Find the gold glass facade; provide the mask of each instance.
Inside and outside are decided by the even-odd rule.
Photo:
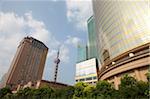
[[[109,58],[109,60],[110,60],[123,53],[134,48],[147,43],[150,42],[150,4],[149,0],[93,0],[93,7],[95,20],[96,26],[97,39],[98,51],[101,63],[104,64],[104,58]]]

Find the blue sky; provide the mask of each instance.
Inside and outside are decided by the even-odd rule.
[[[43,77],[43,79],[49,80],[53,80],[54,65],[53,61],[56,56],[56,51],[57,53],[58,46],[60,46],[60,57],[61,61],[59,67],[58,78],[58,82],[60,82],[68,84],[73,84],[74,82],[75,69],[76,57],[77,50],[76,47],[78,43],[83,43],[84,45],[87,41],[87,33],[86,22],[88,18],[92,15],[92,10],[91,1],[89,0],[68,0],[64,1],[60,0],[30,0],[32,1],[26,0],[1,0],[0,3],[0,58],[0,78],[6,73],[9,68],[12,59],[16,51],[18,45],[21,39],[25,36],[32,36],[42,41],[49,47],[49,51],[46,62]]]

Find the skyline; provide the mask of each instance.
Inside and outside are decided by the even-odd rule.
[[[41,1],[34,2],[36,1],[27,1],[23,0],[23,1],[8,0],[6,1],[0,1],[0,36],[1,34],[0,41],[1,45],[0,54],[0,79],[7,71],[10,66],[13,57],[21,39],[25,36],[32,36],[40,40],[46,44],[48,46],[49,50],[48,55],[46,61],[43,77],[43,79],[53,81],[53,77],[54,67],[55,66],[54,62],[53,62],[56,57],[57,50],[59,45],[61,45],[60,52],[60,59],[61,61],[59,67],[58,78],[58,82],[60,82],[68,84],[74,84],[75,69],[76,59],[76,54],[77,48],[76,50],[77,43],[81,42],[85,44],[86,44],[87,40],[87,33],[86,22],[87,20],[92,14],[91,3],[89,0],[87,1],[73,1],[75,0],[69,1],[70,0],[62,1],[56,1],[58,0],[50,1],[47,0],[43,2]],[[60,13],[55,13],[58,12]],[[72,75],[67,75],[70,74]]]

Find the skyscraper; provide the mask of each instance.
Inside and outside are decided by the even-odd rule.
[[[95,26],[94,17],[92,16],[87,20],[88,32],[88,46],[84,47],[86,46],[78,46],[78,59],[76,65],[76,73],[75,78],[76,82],[81,82],[79,81],[85,82],[91,84],[96,84],[97,80],[97,72],[98,64],[97,57],[98,59],[97,54],[96,40],[95,37],[96,39]]]
[[[31,37],[25,37],[20,43],[18,47],[17,51],[14,57],[9,70],[8,71],[5,83],[7,85],[5,86],[15,87],[19,84],[23,84],[23,85],[30,81],[32,81],[41,80],[42,78],[43,71],[47,54],[48,50],[48,47],[45,46],[45,44],[38,40]]]
[[[150,49],[150,17],[150,13],[149,0],[93,0],[93,7],[96,26],[96,30],[97,38],[96,37],[98,47],[99,57],[102,67],[98,75],[99,75],[99,79],[106,80],[107,80],[114,83],[116,88],[120,82],[120,77],[126,73],[133,76],[138,80],[142,80],[146,81],[146,79],[145,75],[148,71],[148,69],[150,62],[150,55],[149,57]]]
[[[94,38],[96,38],[95,25],[95,21],[93,16],[92,16],[87,20],[88,34],[88,59],[93,58],[98,58],[97,47],[96,39]]]
[[[77,63],[82,61],[87,60],[88,56],[88,51],[87,46],[82,45],[78,45],[77,52]]]

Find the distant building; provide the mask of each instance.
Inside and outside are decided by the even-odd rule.
[[[98,58],[97,47],[96,38],[95,25],[95,21],[93,16],[92,16],[87,20],[88,34],[88,59],[94,58]]]
[[[75,77],[76,83],[79,82],[85,82],[91,84],[96,84],[97,80],[97,72],[96,68],[97,64],[96,58],[94,58],[80,62],[76,64],[76,73]]]
[[[101,67],[98,74],[98,79],[101,80],[106,80],[110,82],[114,83],[115,88],[118,89],[118,85],[120,84],[120,79],[124,74],[128,74],[134,77],[138,80],[148,81],[147,80],[145,75],[148,71],[148,69],[150,65],[150,17],[149,19],[150,13],[150,9],[149,5],[148,0],[93,0],[93,9],[95,21],[96,32],[97,38],[95,38],[97,42],[96,42],[98,46],[98,54],[101,65],[98,66]]]
[[[80,62],[85,61],[83,60],[87,60],[88,56],[88,52],[87,49],[88,51],[87,46],[82,45],[78,45],[77,52],[77,63]]]
[[[76,67],[76,74],[75,78],[76,82],[81,82],[79,81],[85,82],[91,84],[96,84],[97,80],[97,73],[99,69],[98,68],[98,57],[96,41],[95,23],[94,18],[92,15],[87,21],[88,31],[88,43],[86,47],[82,46],[80,46],[78,47],[78,51]]]
[[[8,71],[6,79],[4,83],[5,85],[3,86],[8,86],[12,88],[16,88],[19,85],[23,85],[31,81],[35,82],[33,81],[41,80],[42,78],[44,66],[45,64],[46,58],[48,51],[48,47],[45,46],[45,44],[38,40],[31,37],[25,37],[20,43],[18,47],[17,51],[14,57],[9,70]]]

